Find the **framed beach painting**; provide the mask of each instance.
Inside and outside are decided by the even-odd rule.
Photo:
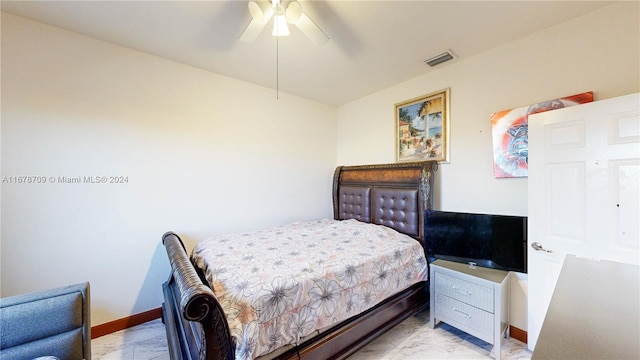
[[[491,115],[491,120],[494,166],[494,176],[497,178],[505,178],[528,177],[528,116],[532,114],[553,110],[570,106],[591,102],[593,101],[593,92],[586,92],[578,94],[546,101],[518,108],[507,110],[497,112]]]
[[[442,90],[396,104],[395,103],[396,157],[397,162],[432,160],[447,162],[449,155],[449,88]]]

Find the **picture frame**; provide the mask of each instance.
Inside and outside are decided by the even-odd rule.
[[[449,146],[450,110],[449,105],[450,87],[442,90],[431,93],[399,103],[395,104],[395,130],[396,162],[434,160],[440,162],[449,162]]]

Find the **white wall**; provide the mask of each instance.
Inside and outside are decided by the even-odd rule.
[[[336,108],[281,93],[277,101],[275,91],[249,84],[3,13],[2,18],[2,177],[34,175],[47,177],[47,184],[2,183],[1,294],[5,296],[90,280],[92,293],[92,326],[162,306],[161,284],[169,277],[169,267],[160,236],[169,229],[183,235],[189,249],[196,240],[211,234],[253,229],[292,221],[332,216],[330,191],[336,160]],[[128,184],[58,184],[58,176],[128,176]]]
[[[594,12],[470,58],[446,65],[424,75],[341,107],[338,111],[338,164],[395,162],[394,104],[445,88],[451,88],[451,163],[441,165],[436,180],[436,207],[441,210],[520,215],[527,215],[527,179],[497,179],[493,177],[490,113],[587,91],[594,91],[596,100],[640,91],[640,47],[639,2],[622,2],[608,6]],[[521,282],[513,281],[513,298],[512,324],[526,331],[526,275],[520,275]]]

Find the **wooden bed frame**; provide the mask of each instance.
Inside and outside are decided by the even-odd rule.
[[[388,226],[409,235],[424,244],[424,211],[432,208],[433,199],[432,190],[437,163],[432,161],[421,162],[339,167],[335,170],[333,182],[333,202],[334,218],[339,220],[352,219]],[[200,270],[194,267],[180,238],[174,232],[167,232],[162,239],[168,255],[172,270],[170,278],[163,285],[164,300],[163,307],[163,319],[166,329],[171,359],[217,359],[230,360],[235,358],[235,345],[230,333],[225,314]],[[373,308],[351,318],[278,355],[276,359],[344,359],[358,350],[386,331],[427,306],[429,301],[428,282],[421,282],[385,300]]]

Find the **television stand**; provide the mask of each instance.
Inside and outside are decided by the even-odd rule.
[[[437,260],[430,264],[430,325],[433,329],[440,321],[444,322],[493,345],[493,351],[496,359],[501,359],[501,336],[508,336],[509,272],[442,260]]]

